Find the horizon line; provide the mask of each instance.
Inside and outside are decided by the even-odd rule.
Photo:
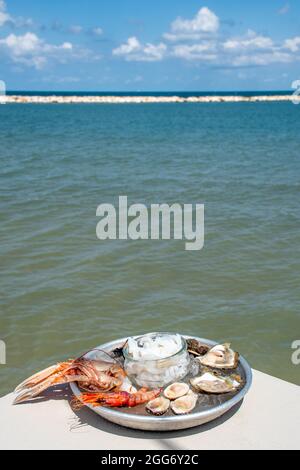
[[[251,89],[239,90],[241,89],[233,90],[170,90],[66,90],[60,89],[62,90],[32,89],[9,89],[5,91],[8,93],[15,93],[17,92],[26,93],[26,92],[31,93],[35,92],[44,93],[100,93],[98,94],[105,93],[154,93],[253,93],[255,92],[260,93],[264,93],[293,92],[293,89]]]

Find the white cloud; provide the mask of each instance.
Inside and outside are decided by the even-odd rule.
[[[194,40],[200,39],[201,37],[217,33],[220,24],[219,19],[215,13],[206,7],[202,7],[197,13],[194,18],[190,19],[184,19],[179,17],[172,22],[171,27],[171,31],[163,34],[164,39],[172,42]]]
[[[73,54],[73,45],[69,42],[65,42],[59,45],[48,44],[43,40],[39,38],[35,33],[28,32],[22,35],[9,34],[6,38],[0,39],[0,51],[4,52],[13,62],[35,67],[37,69],[41,69],[47,62],[51,58],[64,61],[69,56]]]
[[[12,21],[12,17],[7,13],[6,8],[6,4],[4,0],[0,0],[0,27],[4,25],[6,23]]]
[[[258,34],[252,30],[248,30],[245,36],[237,38],[229,38],[223,42],[217,37],[213,37],[197,42],[177,44],[170,48],[170,55],[188,61],[194,61],[198,63],[213,63],[219,66],[232,67],[261,66],[265,66],[275,63],[288,63],[300,59],[297,55],[290,53],[300,51],[300,37],[287,40],[282,44],[275,44],[273,40],[269,37]]]
[[[13,17],[7,12],[7,8],[6,3],[4,0],[0,0],[0,27],[5,25],[8,24],[14,27],[14,28],[18,28],[29,27],[33,25],[33,20],[30,18],[17,17]]]
[[[140,50],[141,49],[141,45],[137,38],[135,37],[129,37],[127,41],[127,43],[121,45],[113,50],[113,54],[116,55],[127,55]]]
[[[273,42],[271,38],[261,35],[257,35],[253,30],[248,30],[245,38],[233,39],[229,39],[224,42],[223,46],[225,50],[230,51],[238,50],[253,49],[251,50],[260,49],[268,49],[273,47]]]
[[[170,56],[189,61],[213,63],[218,66],[233,67],[241,67],[255,65],[267,65],[273,63],[288,63],[292,61],[299,61],[300,57],[295,54],[300,50],[300,37],[292,38],[276,44],[272,38],[249,29],[245,35],[240,37],[228,37],[224,39],[219,35],[220,21],[217,15],[207,7],[202,7],[192,19],[186,19],[179,16],[171,25],[170,31],[163,35],[164,39],[174,45],[169,44],[168,50],[165,56]],[[282,14],[288,11],[289,5],[285,4],[281,12]]]
[[[155,62],[170,57],[191,62],[213,64],[218,66],[242,68],[248,66],[265,66],[275,63],[289,63],[293,61],[300,61],[300,36],[286,39],[280,42],[275,41],[271,37],[248,30],[244,36],[235,37],[225,36],[226,32],[219,34],[220,21],[217,15],[205,5],[196,14],[193,18],[188,19],[179,16],[171,24],[169,32],[163,34],[164,41],[157,43],[148,42],[144,43],[134,36],[128,38],[126,42],[113,49],[112,54],[128,61],[134,61]],[[79,46],[75,46],[69,42],[64,42],[60,44],[50,44],[33,32],[27,32],[21,35],[10,34],[5,37],[0,38],[0,55],[8,57],[12,62],[41,69],[49,62],[57,62],[64,63],[70,60],[97,60],[101,57],[94,52]],[[14,18],[8,13],[5,1],[0,0],[0,26],[12,26],[16,30],[21,27],[31,30],[32,20],[18,17]],[[103,33],[102,28],[97,27],[85,29],[81,26],[76,24],[69,27],[60,27],[62,32],[71,32],[76,35],[83,31],[95,37],[100,37]],[[287,2],[278,13],[284,14],[290,9]]]
[[[276,63],[286,64],[300,60],[300,55],[296,53],[300,50],[300,36],[276,42],[269,36],[257,33],[249,28],[244,36],[223,38],[216,34],[198,34],[198,30],[216,31],[219,26],[219,19],[205,23],[203,19],[208,9],[204,8],[204,13],[202,8],[193,20],[187,20],[177,19],[172,25],[172,33],[167,37],[175,42],[168,45],[161,43],[155,45],[150,43],[143,44],[135,37],[128,38],[127,42],[112,51],[115,56],[122,56],[128,61],[156,61],[171,57],[187,61],[204,64],[204,63],[216,65],[222,67],[232,67],[239,68],[251,66],[265,66]],[[188,32],[188,25],[194,33]]]
[[[0,40],[0,44],[5,45],[11,51],[13,55],[17,56],[25,54],[32,53],[39,49],[41,46],[41,42],[39,38],[35,34],[31,33],[27,33],[22,36],[16,36],[15,34],[11,34],[4,39]]]
[[[28,32],[18,35],[12,33],[4,37],[0,38],[0,55],[8,57],[14,63],[32,67],[39,69],[43,68],[50,60],[62,63],[72,59],[87,60],[99,60],[100,56],[85,48],[76,46],[69,42],[64,42],[58,45],[48,43],[33,32]],[[21,28],[33,26],[33,21],[29,18],[18,17],[14,18],[7,12],[5,0],[0,0],[0,26],[9,23],[15,28]],[[75,34],[79,34],[84,29],[79,25],[73,25],[67,30]]]
[[[201,39],[202,35],[198,33],[165,33],[164,32],[163,37],[166,41],[173,42],[187,42],[193,40],[197,40]]]
[[[272,51],[265,54],[240,55],[233,58],[231,64],[236,67],[240,67],[247,66],[251,65],[264,66],[274,63],[289,63],[293,61],[292,55],[288,53],[277,51]]]
[[[236,67],[253,66],[253,65],[264,66],[275,63],[289,63],[295,60],[299,60],[299,58],[286,51],[285,49],[295,52],[297,51],[297,44],[300,45],[300,37],[298,44],[297,37],[291,40],[287,40],[282,44],[275,44],[273,40],[269,37],[258,34],[252,30],[248,30],[246,36],[239,38],[230,38],[223,43],[223,49],[226,54],[225,59],[229,65]]]
[[[143,50],[143,54],[144,60],[154,60],[152,61],[160,60],[163,58],[167,48],[165,44],[161,43],[157,44],[159,45],[154,45],[150,43],[148,43],[144,46]]]
[[[143,44],[135,37],[129,37],[126,43],[122,44],[118,47],[113,50],[113,55],[118,56],[124,57],[128,61],[159,61],[163,59],[167,51],[167,47],[164,43],[160,43],[156,45],[149,43]]]
[[[196,60],[207,61],[209,62],[217,59],[218,55],[214,52],[215,46],[210,43],[204,43],[200,44],[187,45],[185,44],[180,45],[176,45],[173,49],[172,55],[176,57],[181,58],[187,60]]]
[[[284,46],[287,50],[288,49],[293,52],[297,52],[300,48],[300,36],[289,39],[286,39],[284,42]]]
[[[219,19],[216,14],[206,7],[202,7],[197,13],[193,19],[189,20],[179,17],[172,23],[171,28],[172,32],[176,33],[180,32],[181,33],[214,33],[218,30],[219,26]]]
[[[129,61],[158,61],[168,57],[171,57],[192,62],[212,64],[225,67],[265,66],[275,63],[281,63],[285,64],[300,60],[300,56],[296,54],[300,47],[300,37],[296,37],[277,44],[269,37],[248,29],[246,34],[241,37],[229,38],[224,41],[217,36],[207,36],[196,42],[191,40],[187,43],[186,41],[167,46],[163,43],[155,45],[150,43],[143,44],[135,37],[128,38],[127,42],[113,50],[113,55],[122,57]]]
[[[248,55],[254,55],[256,51],[273,52],[274,45],[272,39],[266,36],[260,35],[249,29],[244,37],[236,38],[229,38],[224,41],[219,38],[218,32],[220,25],[220,21],[216,14],[207,7],[203,7],[198,12],[193,19],[185,19],[178,17],[171,25],[171,31],[162,35],[166,40],[177,44],[169,47],[169,55],[173,56],[184,60],[209,63],[214,62],[218,65],[234,65],[239,63],[243,64],[247,62]],[[256,54],[253,60],[259,62],[260,58]]]

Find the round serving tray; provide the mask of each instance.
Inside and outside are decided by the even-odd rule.
[[[184,415],[174,415],[169,412],[165,415],[159,417],[149,415],[145,410],[145,405],[140,405],[133,408],[112,408],[101,406],[95,407],[87,405],[91,410],[107,420],[119,425],[135,429],[151,431],[169,431],[190,428],[209,422],[221,416],[242,400],[250,388],[252,381],[252,374],[250,366],[241,355],[237,372],[244,378],[244,387],[235,393],[216,395],[203,395],[195,408],[191,413]],[[96,347],[106,352],[110,352],[116,348],[122,347],[127,338],[122,338]],[[217,344],[213,341],[192,336],[184,336],[182,337],[195,339],[211,347]],[[71,390],[78,399],[81,392],[76,383],[70,383]],[[86,355],[91,359],[95,353],[92,351]]]

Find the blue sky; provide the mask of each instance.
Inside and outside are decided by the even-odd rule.
[[[4,80],[9,90],[85,90],[90,91],[183,90],[268,90],[289,89],[293,80],[300,79],[300,2],[296,0],[254,0],[247,2],[232,0],[207,0],[203,1],[165,0],[147,2],[139,0],[53,0],[49,1],[33,0],[0,0],[0,79]]]

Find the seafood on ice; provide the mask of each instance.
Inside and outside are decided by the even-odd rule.
[[[239,375],[222,371],[222,369],[236,369],[239,359],[239,354],[232,350],[227,343],[210,347],[193,338],[185,340],[181,335],[169,333],[152,333],[137,337],[129,338],[123,346],[115,349],[109,353],[99,349],[95,349],[73,360],[69,360],[55,364],[33,375],[24,381],[15,389],[16,395],[14,405],[34,398],[50,387],[58,385],[76,382],[81,390],[80,394],[73,402],[74,407],[80,408],[84,405],[114,407],[134,407],[140,405],[145,405],[146,411],[156,416],[162,416],[170,410],[177,415],[187,414],[195,408],[200,394],[206,393],[215,394],[220,394],[237,391],[241,386],[243,381]],[[137,390],[133,384],[141,388]]]

